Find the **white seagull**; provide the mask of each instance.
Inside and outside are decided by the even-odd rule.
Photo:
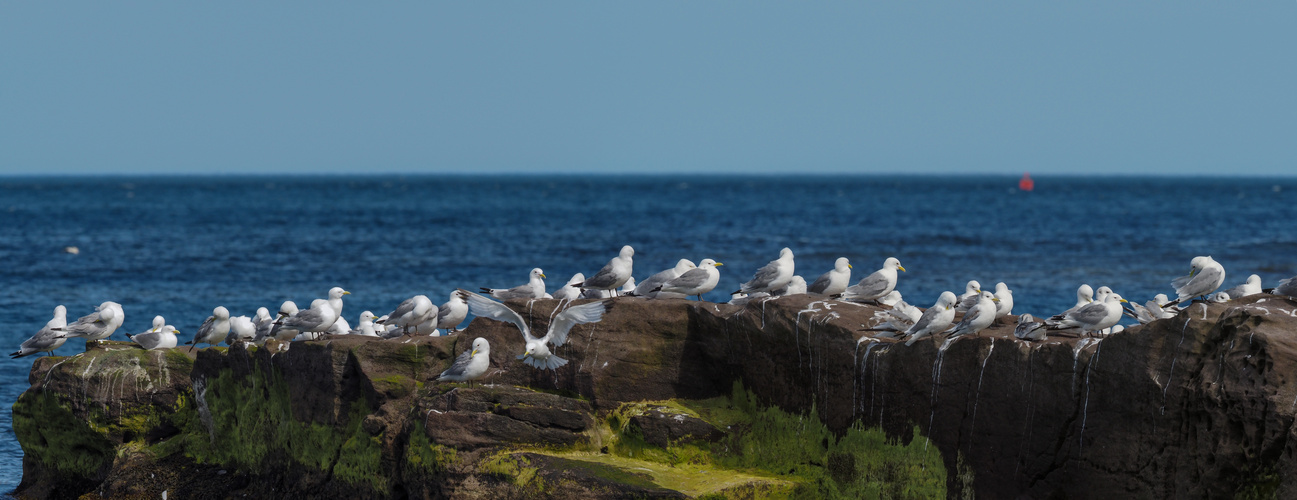
[[[500,300],[506,300],[519,298],[532,299],[541,299],[545,297],[546,293],[544,279],[546,277],[541,268],[535,268],[530,271],[528,283],[507,289],[495,289],[480,287],[480,291]]]
[[[555,315],[551,321],[546,335],[538,338],[532,336],[525,320],[517,313],[503,304],[465,290],[470,311],[477,316],[513,323],[523,335],[526,343],[526,352],[517,358],[536,368],[553,370],[564,365],[569,361],[552,354],[547,344],[552,343],[557,348],[566,342],[569,331],[575,325],[601,321],[603,315],[613,302],[609,299],[570,307]]]
[[[619,251],[619,256],[612,259],[593,276],[574,286],[584,289],[610,290],[613,296],[617,296],[616,289],[624,285],[632,276],[633,270],[633,260],[634,250],[630,245],[626,245]]]
[[[836,260],[834,269],[823,274],[814,281],[807,289],[808,294],[834,296],[844,293],[847,288],[850,284],[850,279],[852,266],[846,257],[841,257]]]
[[[66,314],[66,309],[64,305],[57,305],[54,310],[52,317],[41,330],[20,345],[19,350],[10,354],[13,359],[41,352],[50,352],[56,349],[66,342],[66,332],[60,331],[67,325]]]
[[[486,339],[479,337],[473,341],[471,349],[464,352],[458,357],[451,367],[441,373],[437,381],[472,381],[482,376],[490,366],[490,348],[489,343]]]
[[[733,293],[742,293],[750,295],[759,292],[769,293],[785,286],[793,277],[795,270],[794,254],[788,247],[781,249],[779,258],[770,262],[755,273],[752,279],[741,285],[739,290]]]

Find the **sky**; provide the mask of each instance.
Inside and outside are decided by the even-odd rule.
[[[1,2],[0,15],[0,175],[83,174],[404,173],[861,173],[974,173],[1212,175],[1295,175],[1297,165],[1297,0],[1278,1],[906,2],[381,2]]]

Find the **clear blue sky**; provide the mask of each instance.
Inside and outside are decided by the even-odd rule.
[[[0,174],[90,173],[399,172],[801,172],[904,173],[929,172],[1207,174],[1291,174],[1297,167],[1297,0],[1278,1],[914,2],[385,2],[2,2],[0,13]]]

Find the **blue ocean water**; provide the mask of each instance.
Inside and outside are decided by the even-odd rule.
[[[274,311],[284,299],[306,304],[338,285],[350,290],[344,314],[354,325],[361,310],[384,314],[413,294],[427,294],[440,304],[454,287],[506,287],[524,283],[531,267],[544,268],[552,291],[577,272],[594,273],[625,244],[634,245],[636,277],[644,278],[685,258],[723,261],[721,285],[706,298],[720,301],[787,245],[795,251],[798,273],[812,281],[842,255],[852,259],[856,279],[878,268],[887,256],[897,256],[906,268],[898,287],[908,301],[926,308],[944,290],[961,292],[967,279],[977,279],[986,287],[1003,280],[1015,291],[1016,311],[1050,315],[1072,305],[1078,284],[1108,285],[1127,298],[1142,301],[1169,288],[1170,279],[1186,273],[1192,256],[1210,254],[1227,268],[1229,287],[1257,272],[1268,286],[1297,272],[1297,179],[1153,178],[1037,178],[1035,192],[1018,192],[1015,177],[869,177],[845,176],[731,177],[513,176],[385,177],[9,178],[0,181],[0,316],[6,319],[0,342],[10,352],[48,320],[55,305],[66,304],[70,320],[88,313],[103,300],[117,300],[126,310],[125,332],[142,332],[159,313],[189,337],[217,304],[249,316],[261,305]],[[21,479],[21,451],[12,432],[10,411],[0,411],[0,491],[11,491]],[[26,387],[31,358],[0,358],[0,402],[7,409]],[[55,354],[70,355],[83,350],[83,341],[71,340]],[[78,256],[63,252],[68,245],[80,248]]]

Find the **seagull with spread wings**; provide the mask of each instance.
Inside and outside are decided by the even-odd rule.
[[[551,321],[546,335],[539,338],[532,336],[530,329],[523,317],[505,305],[481,295],[461,289],[467,300],[470,310],[474,315],[514,324],[522,333],[526,342],[526,352],[517,358],[535,368],[552,370],[565,365],[568,361],[552,354],[547,344],[551,343],[557,348],[566,342],[569,331],[577,324],[593,323],[601,320],[603,315],[612,304],[612,300],[604,300],[570,307],[555,315]]]

